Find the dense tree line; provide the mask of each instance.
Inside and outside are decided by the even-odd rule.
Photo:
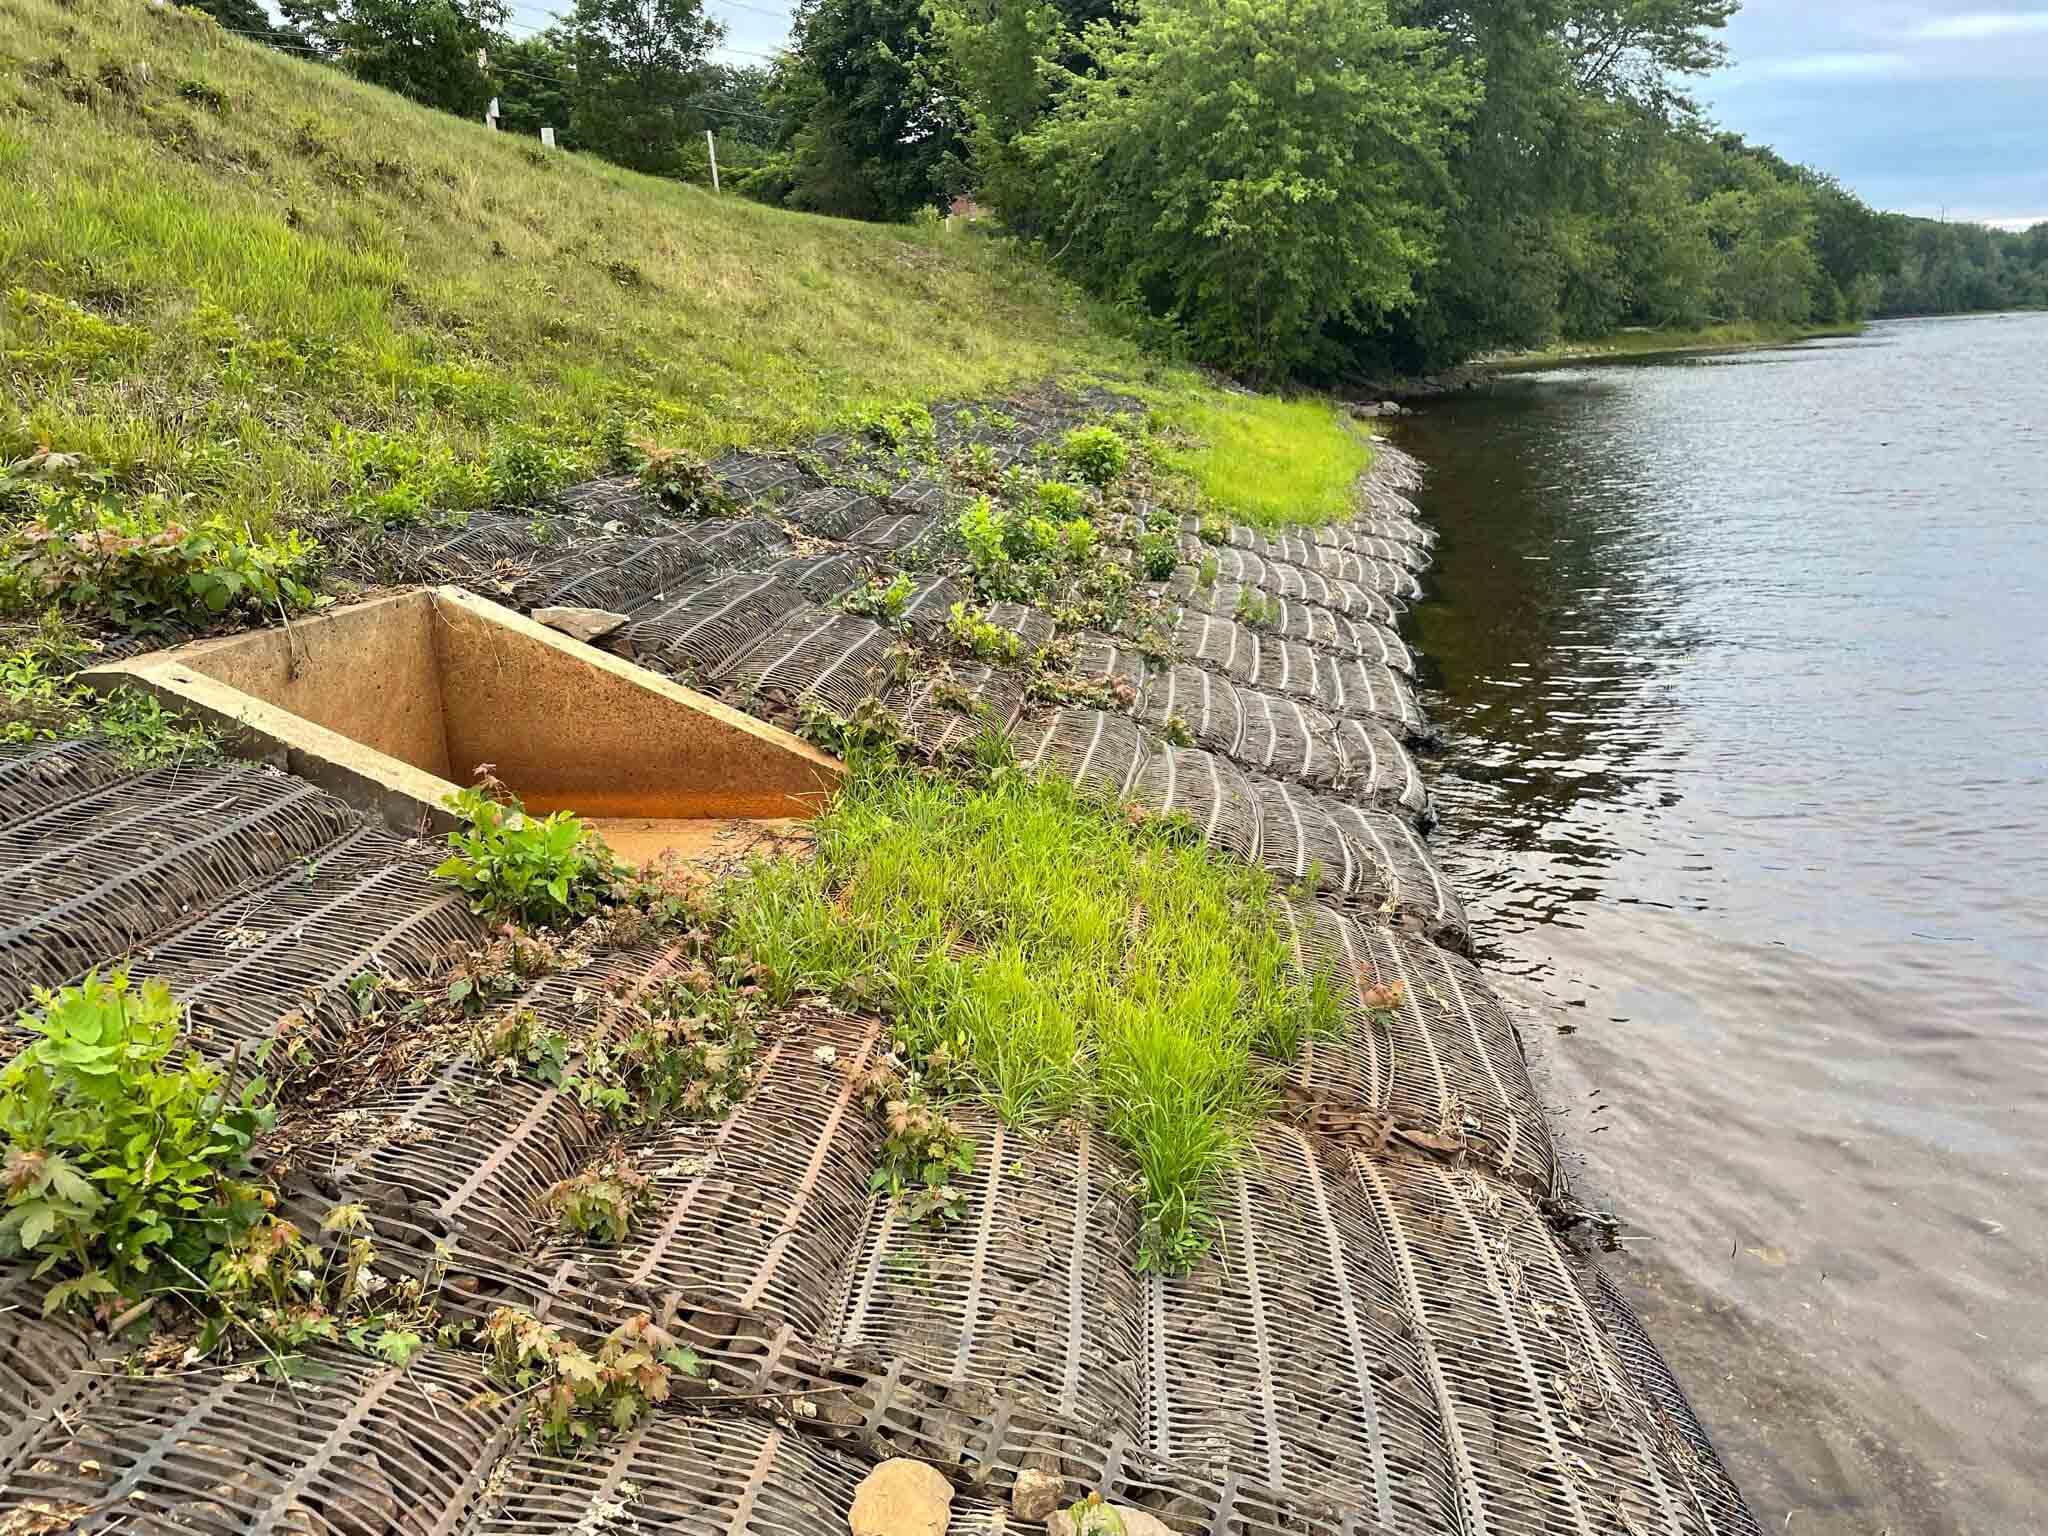
[[[1889,215],[1886,221],[1898,257],[1896,267],[1886,277],[1874,311],[1882,316],[2048,307],[2048,221],[2019,234],[1972,224],[1957,224]]]
[[[703,176],[703,126],[716,126],[729,181],[766,202],[860,219],[903,220],[969,193],[1021,238],[1197,359],[1260,377],[1436,370],[1483,352],[1643,328],[1846,323],[1871,314],[2048,302],[2048,228],[2020,236],[1878,215],[1830,178],[1710,126],[1685,93],[1685,82],[1723,61],[1718,35],[1737,0],[798,0],[790,49],[768,70],[712,65],[721,30],[696,0],[578,0],[560,25],[521,40],[506,36],[504,0],[286,0],[279,37],[421,101],[474,116],[494,96],[508,131],[554,126],[560,142],[653,174]],[[240,17],[255,0],[205,0]]]

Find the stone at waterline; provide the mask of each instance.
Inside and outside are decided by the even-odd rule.
[[[858,1486],[847,1518],[853,1536],[943,1536],[949,1521],[953,1488],[943,1475],[927,1464],[907,1458],[896,1458],[880,1463]]]
[[[1026,1469],[1018,1473],[1011,1494],[1011,1511],[1018,1519],[1034,1523],[1043,1521],[1069,1501],[1064,1479],[1052,1473],[1034,1469]]]
[[[625,614],[594,608],[567,606],[553,606],[534,609],[531,616],[537,622],[585,643],[593,643],[617,631],[628,621]]]

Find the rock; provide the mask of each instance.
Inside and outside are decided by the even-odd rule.
[[[943,1536],[950,1519],[951,1485],[935,1468],[916,1460],[899,1458],[881,1462],[857,1487],[848,1520],[853,1536]]]
[[[1118,1536],[1119,1529],[1122,1536],[1178,1536],[1173,1530],[1151,1513],[1125,1506],[1104,1504],[1086,1508],[1078,1528],[1072,1515],[1064,1508],[1055,1511],[1046,1521],[1047,1536]]]
[[[1052,1473],[1034,1469],[1026,1469],[1018,1473],[1011,1496],[1011,1510],[1018,1519],[1034,1523],[1044,1521],[1067,1502],[1065,1480]]]
[[[581,641],[593,643],[612,634],[625,625],[628,616],[616,612],[586,607],[563,606],[536,608],[531,615],[535,621]]]

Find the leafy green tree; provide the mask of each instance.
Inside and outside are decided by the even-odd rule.
[[[756,194],[794,207],[858,218],[898,221],[967,185],[962,163],[961,121],[924,0],[798,0],[790,53],[778,64],[769,95],[787,126],[777,154],[748,188]]]
[[[385,87],[424,104],[462,115],[481,116],[492,91],[481,59],[509,14],[503,0],[283,0],[284,15],[306,38],[357,78]]]
[[[1101,63],[1097,74],[1065,74],[1058,104],[1027,140],[1057,190],[1049,234],[1096,287],[1132,295],[1181,326],[1198,358],[1269,378],[1324,356],[1324,327],[1334,321],[1365,321],[1414,303],[1413,276],[1432,260],[1443,192],[1444,152],[1475,94],[1462,69],[1447,63],[1429,34],[1390,25],[1383,0],[1144,0],[1127,29],[1098,23],[1086,39]]]
[[[237,32],[256,36],[264,40],[275,41],[280,35],[271,15],[261,0],[192,0],[194,7],[210,15],[224,27]]]
[[[571,129],[575,97],[575,62],[570,39],[561,27],[551,27],[522,39],[500,38],[489,50],[492,93],[499,99],[501,130],[536,140],[542,127],[554,127],[562,148],[580,148]]]
[[[704,77],[708,52],[723,35],[723,28],[704,14],[701,0],[579,0],[566,26],[574,64],[575,86],[572,120],[575,145],[619,164],[651,174],[676,175],[695,163],[690,144],[702,133],[703,119],[692,101]]]
[[[965,147],[977,199],[997,211],[1014,231],[1037,234],[1049,218],[1048,186],[1024,140],[1051,106],[1054,69],[1077,73],[1088,64],[1064,9],[1048,0],[930,0],[933,34],[957,83],[963,119]]]
[[[707,66],[698,88],[697,104],[709,116],[707,125],[717,132],[722,160],[727,156],[729,146],[747,146],[765,151],[778,141],[780,120],[769,97],[773,74],[768,67],[713,64]]]

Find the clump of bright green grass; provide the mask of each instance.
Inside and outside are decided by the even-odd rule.
[[[1271,1099],[1271,1062],[1290,1058],[1306,1032],[1336,1028],[1333,994],[1294,970],[1289,945],[1271,917],[1268,877],[1208,852],[1185,827],[1096,804],[1062,781],[1040,781],[1000,768],[979,788],[939,782],[898,767],[861,763],[819,822],[815,862],[761,864],[724,890],[725,945],[761,967],[778,1002],[807,991],[884,1013],[907,1054],[946,1062],[945,1075],[1017,1123],[1089,1116],[1132,1152],[1145,1180],[1144,1265],[1184,1267],[1207,1247],[1210,1187]]]
[[[385,522],[510,500],[604,467],[602,445],[630,434],[706,456],[732,443],[791,441],[884,405],[988,393],[1051,374],[1136,366],[1137,351],[1098,325],[1072,289],[999,240],[790,214],[496,133],[223,32],[200,12],[127,0],[0,0],[0,464],[45,445],[79,455],[126,497],[192,498],[177,514],[188,524],[216,515],[260,534],[344,507]]]
[[[1206,503],[1232,520],[1266,528],[1334,522],[1355,516],[1354,482],[1369,466],[1371,455],[1363,437],[1345,421],[1335,404],[1325,399],[1203,394],[1190,396],[1165,411],[1168,420],[1193,438],[1192,446],[1163,439],[1153,449],[1166,467],[1189,477]]]

